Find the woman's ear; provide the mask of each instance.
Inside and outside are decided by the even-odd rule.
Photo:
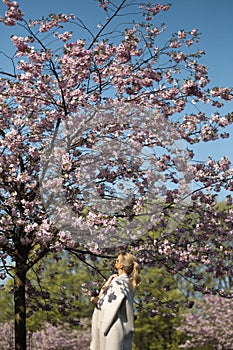
[[[119,265],[120,269],[124,270],[124,265],[123,264],[119,262]]]

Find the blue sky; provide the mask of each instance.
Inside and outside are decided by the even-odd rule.
[[[200,49],[204,49],[206,54],[202,61],[205,64],[209,67],[209,74],[211,81],[211,85],[228,86],[233,86],[233,40],[232,36],[233,32],[232,28],[233,18],[233,0],[173,0],[163,1],[159,1],[164,4],[169,1],[172,5],[169,11],[159,15],[158,19],[158,23],[165,22],[166,24],[168,33],[176,32],[180,29],[189,30],[194,27],[199,29],[202,34],[201,40],[198,45]],[[94,29],[95,29],[99,21],[98,14],[99,12],[96,6],[96,0],[39,0],[41,1],[18,0],[20,5],[27,18],[36,18],[53,12],[58,13],[74,13],[81,18]],[[197,159],[205,160],[210,156],[220,158],[224,155],[228,155],[233,160],[233,150],[232,146],[233,132],[233,127],[229,128],[231,136],[229,139],[218,142],[207,143],[194,148],[197,153]],[[14,28],[8,28],[6,32],[2,32],[2,39],[0,45],[0,50],[4,51],[9,40],[5,39],[13,33]],[[227,104],[223,111],[226,113],[233,111],[233,102]],[[0,1],[0,14],[4,14],[5,6]]]

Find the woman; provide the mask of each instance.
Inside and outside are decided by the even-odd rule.
[[[134,318],[133,305],[134,291],[140,282],[139,270],[139,266],[132,254],[125,253],[119,255],[115,263],[115,267],[118,273],[117,275],[112,275],[102,288],[98,297],[90,300],[96,305],[92,319],[92,339],[90,347],[90,350],[132,350],[132,339],[134,328]]]

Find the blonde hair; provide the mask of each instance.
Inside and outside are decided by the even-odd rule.
[[[124,271],[127,275],[127,276],[131,277],[132,281],[132,286],[135,290],[137,287],[140,283],[141,279],[139,273],[139,265],[136,261],[134,256],[132,254],[128,253],[122,253],[119,255],[119,259],[121,263],[123,266]]]

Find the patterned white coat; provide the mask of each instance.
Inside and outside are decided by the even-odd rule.
[[[111,282],[109,286],[103,293],[98,302],[93,314],[92,321],[92,339],[90,347],[90,350],[132,350],[132,339],[134,328],[134,318],[133,303],[134,293],[127,275],[123,273],[122,275],[115,277]]]

